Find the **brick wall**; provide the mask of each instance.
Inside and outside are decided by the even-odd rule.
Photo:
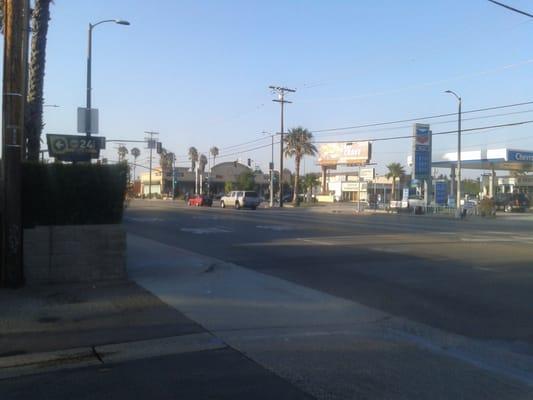
[[[24,271],[26,283],[31,284],[39,283],[84,282],[121,279],[126,278],[126,235],[121,225],[71,225],[67,226],[42,226],[24,230]]]

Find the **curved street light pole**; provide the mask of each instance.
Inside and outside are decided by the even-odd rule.
[[[454,92],[450,90],[446,90],[445,93],[449,93],[455,96],[458,101],[458,134],[457,157],[457,193],[456,202],[457,202],[456,206],[459,213],[461,209],[461,203],[460,205],[461,197],[461,115],[462,101],[461,97]]]
[[[96,26],[104,23],[113,22],[117,24],[124,25],[130,25],[129,21],[121,20],[110,19],[108,20],[103,20],[93,24],[89,23],[88,34],[88,41],[87,64],[87,74],[86,97],[86,118],[85,123],[86,131],[86,135],[90,137],[91,131],[91,123],[90,119],[91,111],[90,113],[91,105],[91,78],[92,56],[92,31]]]

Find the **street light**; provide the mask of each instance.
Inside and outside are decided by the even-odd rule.
[[[88,43],[87,64],[87,68],[86,107],[86,119],[85,123],[86,131],[87,136],[90,136],[91,132],[91,110],[91,74],[92,52],[92,32],[94,28],[98,25],[105,23],[112,22],[121,25],[130,25],[129,21],[121,20],[111,19],[109,20],[103,20],[93,24],[89,23],[88,34]]]
[[[458,101],[458,133],[457,168],[457,209],[460,213],[461,189],[461,111],[462,101],[461,97],[454,92],[450,90],[446,90],[445,93],[448,93],[454,95]]]

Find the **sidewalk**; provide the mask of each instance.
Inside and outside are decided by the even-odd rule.
[[[93,284],[53,285],[0,291],[0,399],[46,398],[63,399],[89,399],[105,397],[114,399],[134,398],[166,399],[170,397],[217,399],[245,399],[256,398],[305,399],[310,398],[288,383],[251,361],[197,324],[132,281],[122,281]]]
[[[91,284],[53,285],[37,287],[27,287],[16,290],[0,290],[0,357],[12,355],[51,351],[80,347],[189,334],[204,332],[205,330],[133,282],[128,281]]]

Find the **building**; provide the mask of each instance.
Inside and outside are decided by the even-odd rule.
[[[181,196],[187,193],[192,194],[196,192],[197,178],[198,180],[198,191],[215,195],[224,193],[226,184],[228,182],[237,189],[239,176],[246,172],[253,172],[257,191],[262,195],[268,191],[269,183],[269,175],[265,175],[260,171],[255,171],[243,164],[236,162],[223,162],[212,167],[210,172],[198,173],[198,178],[196,173],[189,168],[185,167],[177,167],[174,169],[175,191],[175,196]],[[163,178],[161,168],[157,167],[152,170],[152,195],[162,195]],[[148,196],[150,184],[149,182],[150,174],[147,172],[140,175],[139,179],[141,183],[141,195]],[[290,181],[290,172],[287,177],[284,173],[284,177]],[[172,183],[172,177],[170,176],[166,178]]]
[[[384,176],[377,176],[373,169],[361,169],[361,178],[358,171],[335,172],[328,170],[326,177],[326,193],[330,195],[330,201],[354,201],[385,202],[391,200],[392,184],[392,178],[387,178]],[[320,179],[322,187],[322,176]]]
[[[151,181],[150,178],[150,171],[148,171],[139,175],[140,184],[141,190],[140,189],[141,196],[148,196],[150,192],[154,196],[160,196],[162,192],[162,180],[163,180],[161,167],[157,167],[152,169],[151,174]],[[151,191],[150,188],[150,183],[151,185]]]
[[[514,192],[524,193],[530,197],[533,192],[533,175],[517,175],[515,176],[505,176],[497,178],[497,192],[500,193],[516,193]],[[483,176],[484,179],[482,180],[483,190],[484,194],[487,194],[488,180]]]

